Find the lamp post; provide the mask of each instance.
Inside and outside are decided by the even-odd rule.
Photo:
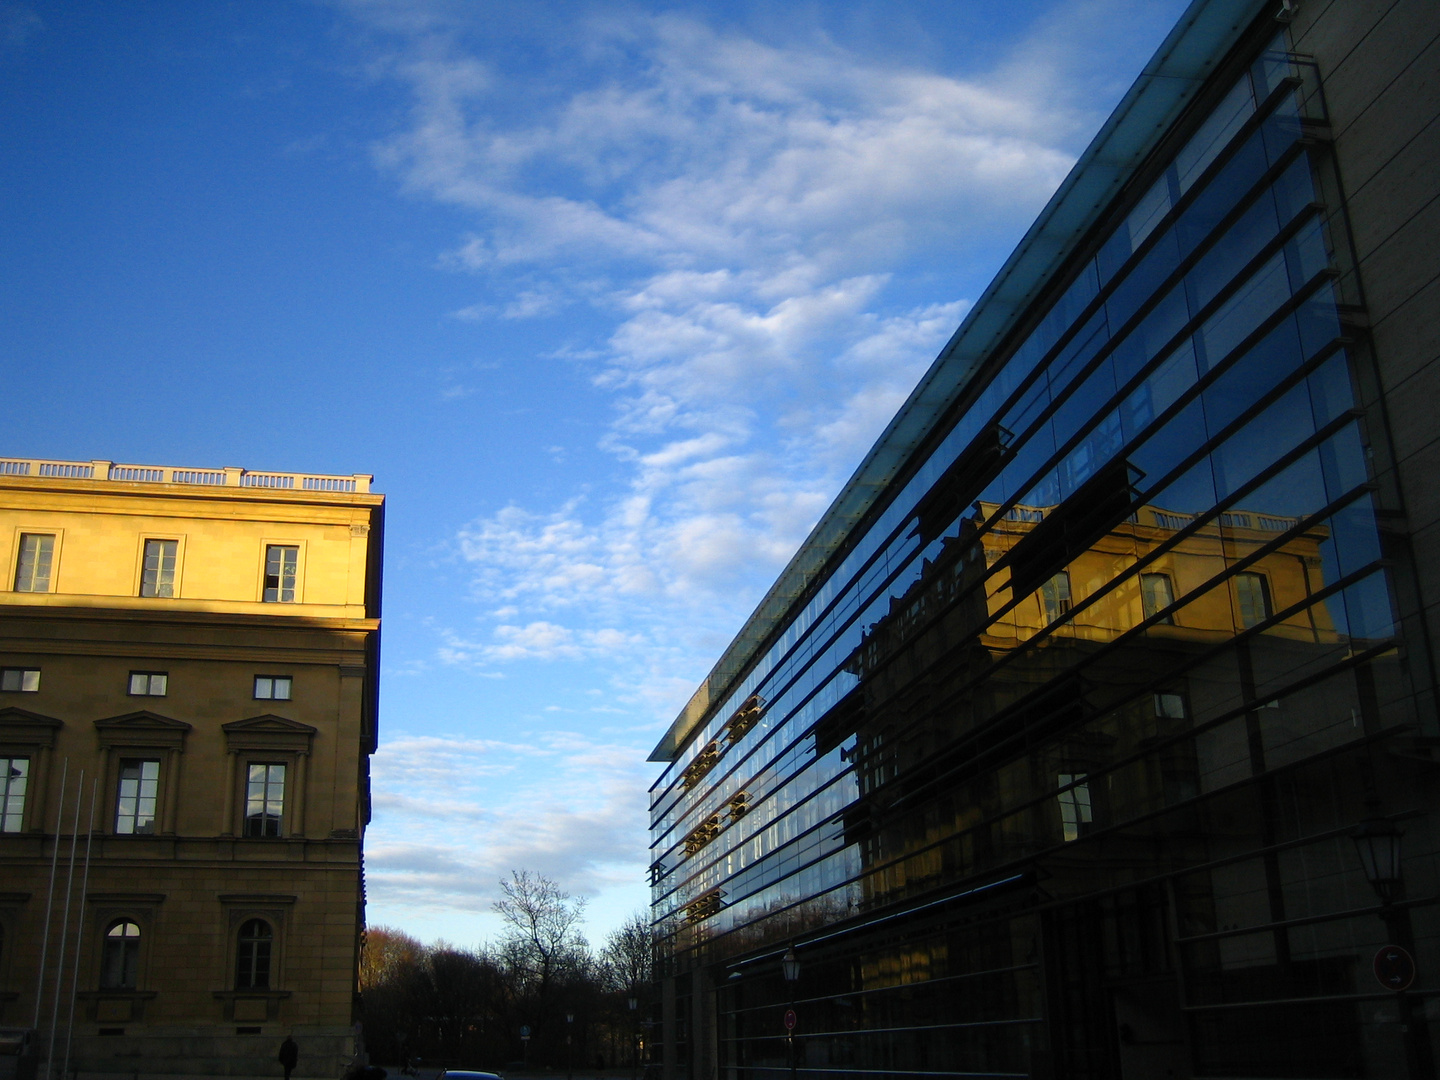
[[[567,1030],[566,1038],[567,1054],[567,1080],[573,1080],[573,1026],[574,1016],[573,1012],[567,1012],[566,1016]]]
[[[639,1037],[636,1025],[636,1016],[639,1004],[638,997],[632,992],[627,1001],[631,1022],[631,1032],[632,1080],[635,1080],[638,1070],[638,1043]]]
[[[1403,874],[1400,854],[1402,832],[1387,818],[1371,818],[1361,822],[1351,835],[1367,879],[1380,901],[1379,915],[1386,928],[1387,937],[1413,960],[1414,946],[1408,909],[1394,907],[1404,894]],[[1423,1014],[1416,1015],[1407,983],[1396,990],[1396,1000],[1409,1076],[1414,1080],[1435,1080],[1435,1071]]]
[[[782,973],[787,985],[790,1006],[786,1019],[786,1038],[791,1080],[796,1080],[797,1066],[794,1039],[794,1026],[795,1022],[794,1011],[795,985],[799,978],[800,964],[791,944],[781,960]]]

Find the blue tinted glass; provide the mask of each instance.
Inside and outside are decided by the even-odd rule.
[[[1337,352],[1309,374],[1308,380],[1316,429],[1323,427],[1353,407],[1354,400],[1347,357],[1343,351]]]
[[[1117,332],[1155,290],[1178,266],[1180,255],[1173,232],[1166,232],[1116,287],[1105,304],[1112,333]]]
[[[1192,515],[1202,513],[1214,506],[1216,500],[1212,466],[1207,455],[1161,490],[1148,496],[1149,500],[1155,507],[1181,514]],[[1180,528],[1178,523],[1172,527]]]
[[[1277,233],[1279,227],[1272,198],[1268,191],[1263,193],[1230,227],[1197,262],[1187,275],[1194,310],[1201,310]]]
[[[1299,366],[1302,360],[1298,332],[1293,319],[1287,318],[1233,363],[1201,394],[1205,407],[1208,431],[1213,435],[1220,431]]]
[[[1123,402],[1120,410],[1126,441],[1136,439],[1146,426],[1183,396],[1198,381],[1193,346],[1188,337],[1161,362]]]
[[[1196,342],[1201,346],[1202,365],[1208,369],[1215,366],[1265,319],[1285,302],[1290,294],[1283,252],[1278,252],[1253,277],[1241,285],[1202,326]]]
[[[1260,134],[1257,132],[1246,140],[1217,175],[1197,196],[1176,222],[1175,228],[1182,253],[1187,254],[1206,238],[1263,174],[1268,167]]]
[[[1368,481],[1365,453],[1360,441],[1358,423],[1351,423],[1326,441],[1321,447],[1321,457],[1327,491],[1332,500]]]
[[[1381,557],[1377,525],[1371,500],[1362,496],[1333,514],[1329,523],[1336,567],[1335,577],[1344,576],[1358,571]]]
[[[1185,288],[1182,282],[1170,290],[1116,348],[1113,354],[1117,382],[1123,385],[1171,342],[1191,316],[1185,293]]]
[[[1376,573],[1344,589],[1343,596],[1348,631],[1352,641],[1358,644],[1373,642],[1391,637],[1394,633],[1393,611],[1389,596],[1388,584],[1383,573]]]
[[[1206,435],[1203,411],[1199,401],[1192,401],[1167,422],[1163,428],[1149,438],[1129,455],[1130,462],[1144,472],[1147,484],[1157,483],[1206,441]]]
[[[1309,158],[1302,153],[1281,175],[1272,186],[1279,216],[1284,221],[1290,221],[1317,198]]]
[[[1307,388],[1303,383],[1292,388],[1213,451],[1211,456],[1215,466],[1217,494],[1222,500],[1237,490],[1314,432]]]

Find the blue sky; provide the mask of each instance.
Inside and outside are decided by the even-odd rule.
[[[543,871],[588,900],[594,941],[645,902],[647,753],[859,460],[1182,10],[1175,0],[727,4],[404,2],[0,3],[0,286],[1,454],[373,474],[388,500],[381,747],[374,764],[376,815],[366,845],[371,920],[468,945],[495,936],[494,883],[512,867]]]

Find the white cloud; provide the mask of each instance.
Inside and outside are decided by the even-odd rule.
[[[978,288],[1069,169],[1075,151],[1098,121],[1097,86],[1109,95],[1133,25],[1170,17],[1134,0],[1087,0],[1060,6],[991,67],[954,74],[868,59],[817,36],[781,44],[715,28],[698,17],[607,8],[545,39],[548,70],[564,75],[542,82],[483,45],[485,11],[461,4],[353,0],[351,8],[391,44],[374,69],[407,93],[408,118],[374,153],[410,194],[459,208],[469,225],[439,260],[449,271],[472,275],[489,297],[454,313],[462,321],[535,319],[584,308],[591,328],[551,354],[577,367],[614,406],[599,446],[619,475],[558,501],[510,505],[476,519],[454,539],[483,615],[474,629],[445,633],[439,658],[492,674],[507,665],[590,663],[609,700],[662,723],[673,716],[969,309],[957,280]],[[563,774],[567,803],[524,794],[478,824],[480,840],[450,843],[401,829],[368,857],[380,884],[481,901],[498,875],[515,866],[580,872],[590,882],[644,865],[643,771],[635,745],[583,746],[586,770]],[[417,769],[418,751],[386,748],[394,770]],[[390,803],[406,821],[419,812],[408,803]]]

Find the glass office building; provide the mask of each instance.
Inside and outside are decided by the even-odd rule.
[[[1267,4],[1196,2],[653,756],[669,763],[651,791],[653,914],[661,948],[658,1030],[667,1080],[798,1076],[1377,1077],[1433,1075],[1437,969],[1434,809],[1440,785],[1431,657],[1374,346],[1321,69]],[[1365,865],[1401,837],[1398,869]]]

